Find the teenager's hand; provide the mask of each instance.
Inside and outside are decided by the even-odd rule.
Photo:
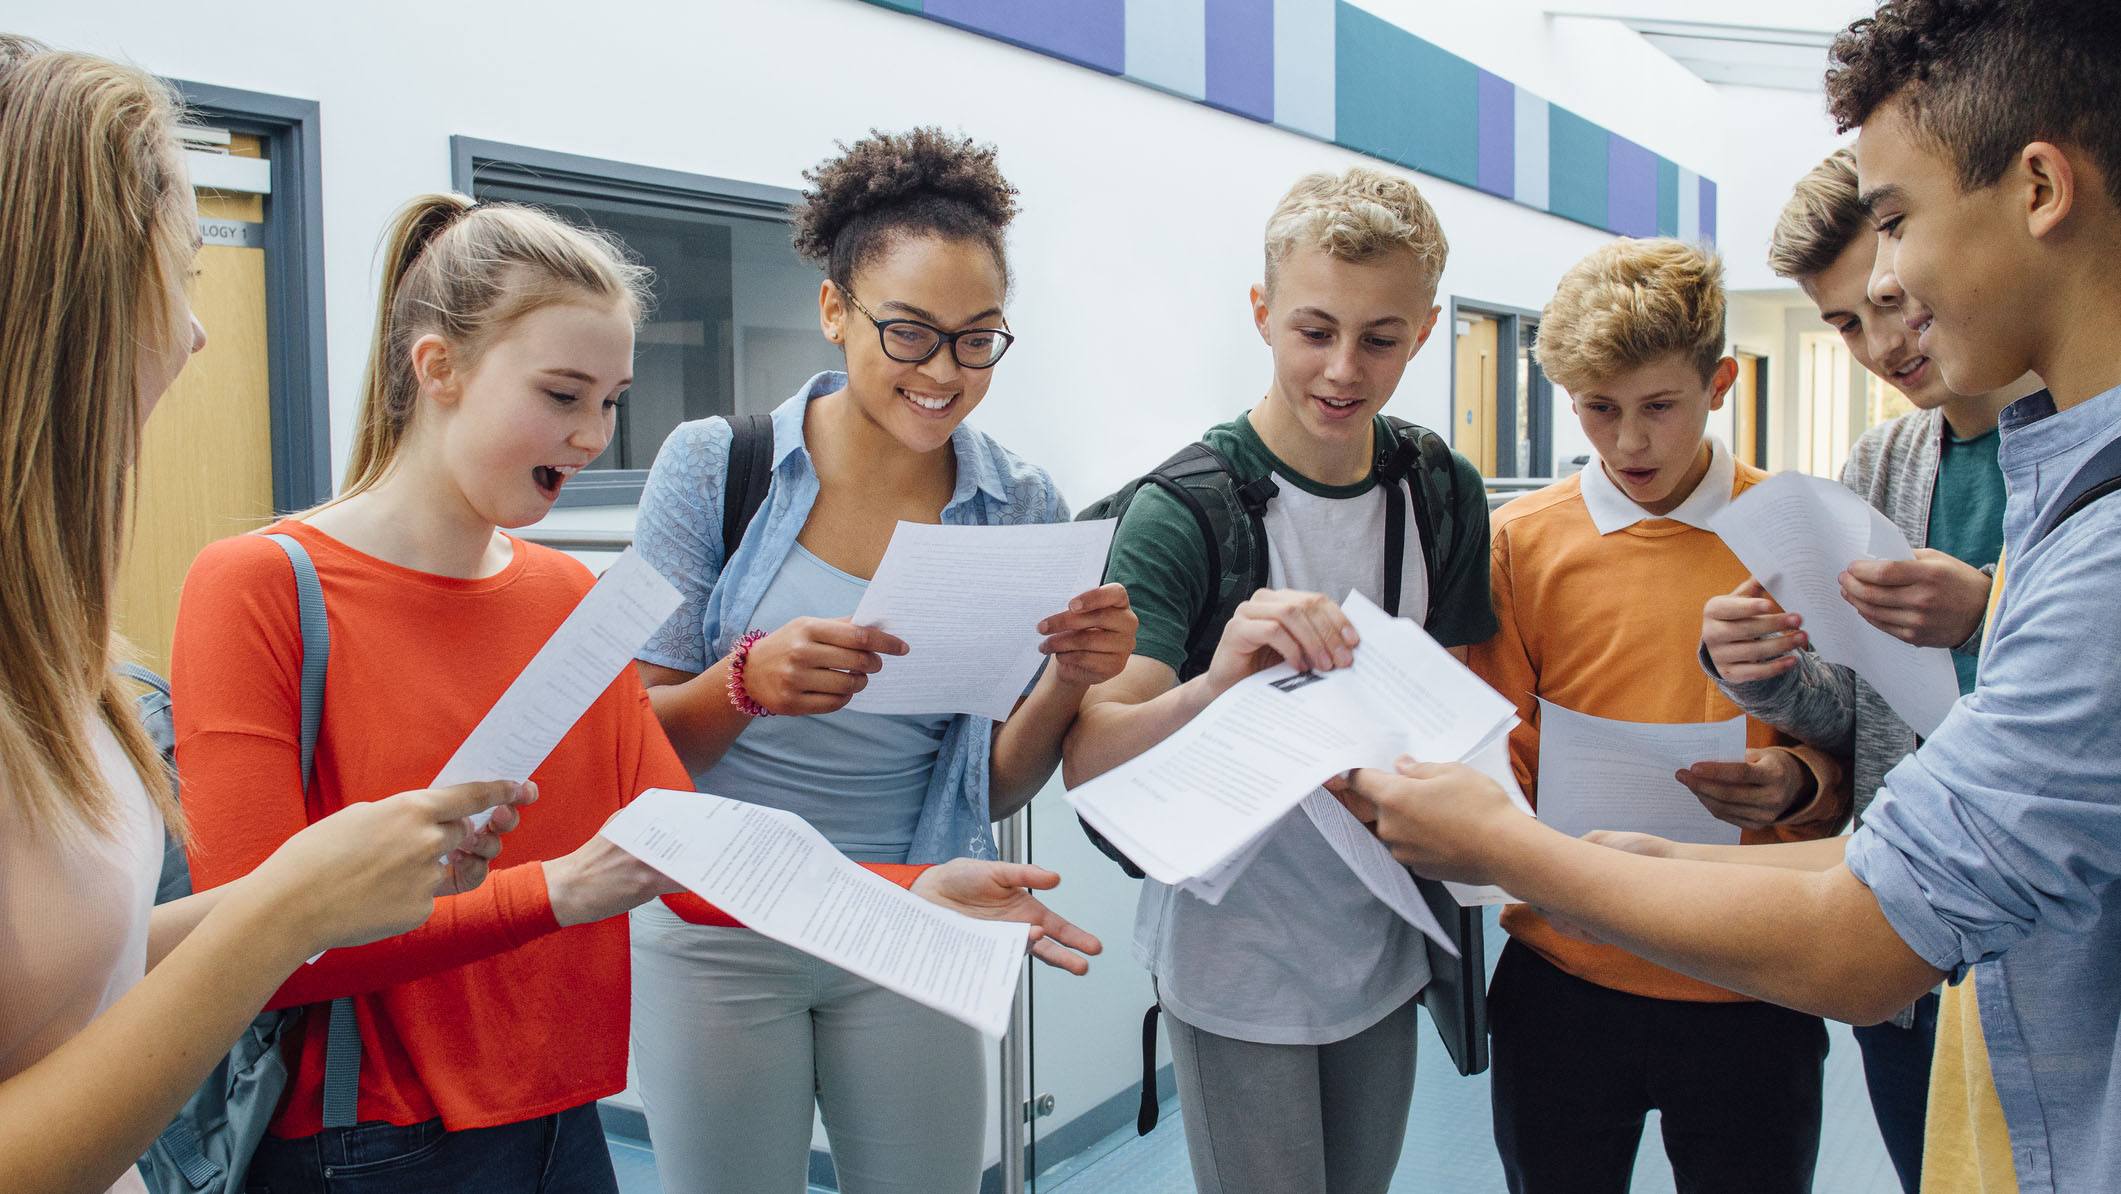
[[[435,894],[440,895],[461,894],[476,889],[485,879],[491,862],[501,851],[501,835],[513,831],[521,821],[514,803],[495,807],[487,824],[447,855],[444,861],[445,875]],[[530,801],[535,799],[535,784],[525,783]]]
[[[1071,600],[1067,610],[1042,620],[1036,629],[1044,637],[1039,650],[1052,658],[1051,666],[1060,682],[1084,689],[1116,677],[1134,652],[1138,619],[1131,607],[1124,584],[1110,583],[1088,591]]]
[[[543,864],[553,914],[560,927],[593,922],[626,912],[656,897],[680,892],[682,886],[608,840],[600,833],[569,854]]]
[[[1518,809],[1495,781],[1463,764],[1424,764],[1401,755],[1392,773],[1368,768],[1355,771],[1339,797],[1359,819],[1374,825],[1377,835],[1396,858],[1426,877],[1476,884],[1492,882],[1491,851],[1507,840],[1509,831],[1537,823]]]
[[[1026,864],[958,858],[923,871],[909,889],[931,902],[975,918],[1026,923],[1033,927],[1031,953],[1046,963],[1081,976],[1090,968],[1086,956],[1098,954],[1103,948],[1098,938],[1050,910],[1026,889],[1051,890],[1061,879],[1052,871]]]
[[[1800,616],[1783,611],[1767,594],[1757,580],[1749,578],[1730,594],[1711,598],[1703,608],[1702,641],[1721,678],[1730,683],[1743,683],[1774,677],[1799,666],[1796,651],[1808,642]]]
[[[487,808],[527,803],[536,799],[535,786],[495,781],[400,793],[381,800],[357,802],[321,819],[292,836],[240,882],[269,907],[283,909],[307,930],[312,951],[363,944],[404,932],[426,921],[436,896],[477,885],[499,843],[481,844],[471,833],[467,818]],[[497,836],[516,823],[511,809],[504,808],[489,826]],[[442,860],[460,850],[473,851],[459,861],[455,876]]]
[[[1237,607],[1224,629],[1206,674],[1212,688],[1219,693],[1250,675],[1284,660],[1305,670],[1325,671],[1351,665],[1359,636],[1337,603],[1321,593],[1262,589]]]
[[[1816,782],[1810,770],[1787,750],[1749,748],[1745,762],[1699,762],[1675,773],[1675,778],[1689,789],[1716,818],[1744,829],[1758,829],[1773,825],[1816,795]]]
[[[1918,646],[1955,648],[1972,636],[1985,614],[1992,581],[1987,574],[1943,552],[1924,547],[1916,550],[1913,561],[1860,560],[1852,562],[1839,578],[1844,597],[1868,622],[1897,638]]]
[[[836,712],[866,685],[867,675],[880,671],[883,655],[905,655],[909,649],[902,640],[876,629],[854,625],[849,618],[827,620],[800,616],[755,643],[747,654],[742,683],[750,698],[773,713],[793,716]]]

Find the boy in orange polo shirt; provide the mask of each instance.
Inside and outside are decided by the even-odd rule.
[[[1520,707],[1511,758],[1525,792],[1538,802],[1541,698],[1574,712],[1631,723],[1724,722],[1741,714],[1694,662],[1701,604],[1745,580],[1746,569],[1707,526],[1710,517],[1767,474],[1738,462],[1704,427],[1735,378],[1736,362],[1723,355],[1725,302],[1719,261],[1701,249],[1667,239],[1614,242],[1570,269],[1542,316],[1538,355],[1548,376],[1566,388],[1599,459],[1579,475],[1513,501],[1494,516],[1491,574],[1500,632],[1471,651],[1471,666]],[[1821,1021],[1679,975],[1618,948],[1565,936],[1528,905],[1513,905],[1501,918],[1510,935],[1491,986],[1492,1094],[1497,1143],[1512,1194],[1627,1190],[1646,1112],[1659,1110],[1666,1149],[1683,1189],[1808,1192],[1817,1151],[1825,1035]],[[1850,808],[1841,766],[1756,720],[1747,719],[1745,762],[1696,763],[1676,775],[1715,817],[1741,828],[1747,841],[1799,840],[1835,833]]]

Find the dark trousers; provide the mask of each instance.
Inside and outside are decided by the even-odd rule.
[[[1496,1140],[1511,1194],[1626,1194],[1648,1111],[1660,1112],[1663,1139],[1680,1194],[1804,1194],[1811,1190],[1819,1143],[1826,1032],[1820,1019],[1762,1003],[1703,1003],[1655,999],[1609,989],[1571,976],[1514,939],[1505,947],[1490,986],[1491,1090]]]
[[[1914,1025],[1903,1029],[1888,1022],[1852,1030],[1862,1054],[1866,1083],[1881,1136],[1905,1194],[1917,1194],[1920,1185],[1929,1081],[1935,1045],[1939,997],[1934,991],[1915,1003]]]
[[[615,1176],[594,1102],[548,1116],[496,1127],[444,1131],[440,1119],[409,1126],[370,1122],[292,1140],[267,1136],[253,1159],[244,1187],[249,1194],[618,1194]]]

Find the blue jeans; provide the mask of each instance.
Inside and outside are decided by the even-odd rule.
[[[1935,1044],[1939,999],[1934,991],[1916,1002],[1914,1025],[1904,1029],[1889,1023],[1853,1028],[1853,1034],[1862,1052],[1866,1082],[1882,1140],[1906,1194],[1919,1191],[1930,1075]]]
[[[439,1119],[408,1126],[369,1122],[294,1139],[267,1136],[253,1159],[245,1184],[247,1194],[539,1194],[617,1194],[616,1181],[594,1102],[548,1116],[495,1127],[446,1131]]]

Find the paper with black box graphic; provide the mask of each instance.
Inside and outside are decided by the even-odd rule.
[[[974,919],[929,902],[847,859],[810,825],[794,813],[706,794],[650,789],[634,800],[600,831],[607,839],[731,915],[749,928],[1000,1038],[1007,1028],[1030,931],[1024,923]]]
[[[1509,733],[1515,709],[1412,622],[1393,618],[1353,592],[1342,605],[1361,638],[1352,666],[1327,672],[1301,672],[1284,663],[1234,684],[1178,732],[1136,758],[1069,791],[1068,798],[1082,816],[1157,880],[1197,892],[1204,879],[1216,898],[1235,880],[1228,868],[1332,775],[1357,767],[1389,768],[1400,753],[1423,759],[1458,760],[1476,756]],[[1379,898],[1448,948],[1449,943],[1402,869],[1332,798],[1320,795],[1307,814],[1353,871]]]

